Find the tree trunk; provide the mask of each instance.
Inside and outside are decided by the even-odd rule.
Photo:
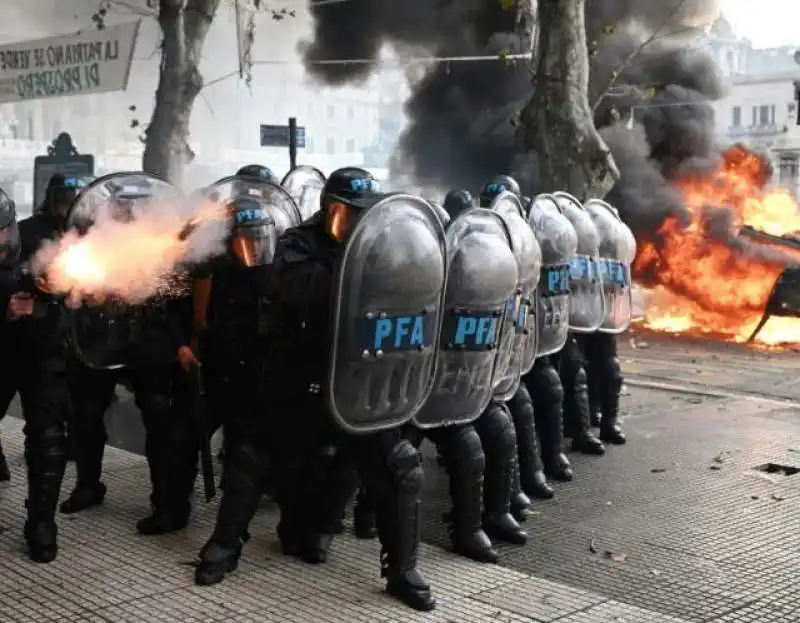
[[[195,100],[204,85],[199,69],[203,45],[221,0],[160,0],[158,20],[163,35],[159,82],[155,97],[155,106],[147,129],[143,163],[144,171],[177,185],[181,183],[184,166],[194,158],[188,143],[190,131],[190,117]]]
[[[585,28],[585,0],[538,0],[537,46],[534,70],[534,94],[521,115],[527,149],[536,153],[537,185],[540,192],[567,191],[581,200],[605,196],[619,176],[619,172],[605,143],[595,128],[588,100],[589,62]]]

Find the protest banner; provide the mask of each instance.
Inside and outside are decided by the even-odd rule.
[[[128,82],[140,21],[107,27],[101,30],[89,29],[75,33],[29,41],[0,45],[0,103],[17,102],[50,98],[125,90]]]

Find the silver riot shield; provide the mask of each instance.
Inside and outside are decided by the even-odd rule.
[[[216,202],[223,206],[227,206],[238,200],[248,200],[261,205],[264,212],[274,222],[275,230],[273,237],[275,244],[287,229],[297,226],[302,222],[300,212],[294,200],[286,189],[275,184],[255,178],[244,178],[232,176],[219,180],[203,190],[203,194],[206,198]]]
[[[538,341],[538,333],[536,329],[536,312],[535,301],[542,263],[541,249],[528,223],[524,217],[524,212],[520,199],[512,193],[501,193],[491,204],[490,209],[498,213],[506,221],[511,236],[512,248],[518,267],[517,305],[514,325],[516,336],[509,372],[514,371],[498,390],[498,394],[511,398],[516,391],[518,384],[517,374],[524,375],[532,368],[537,355]]]
[[[540,246],[542,254],[542,268],[537,294],[537,310],[538,356],[546,356],[560,351],[564,346],[568,336],[570,308],[569,283],[569,262],[575,256],[577,248],[577,234],[569,221],[562,213],[555,198],[548,194],[540,194],[533,200],[529,214],[529,223]]]
[[[352,231],[342,255],[334,286],[333,334],[327,393],[330,412],[341,428],[352,434],[368,433],[394,427],[410,421],[424,404],[433,389],[439,334],[443,317],[447,264],[445,231],[437,215],[426,200],[411,195],[395,194],[382,199],[363,214]]]
[[[142,365],[169,364],[176,358],[171,344],[166,306],[164,300],[152,300],[142,304],[131,304],[119,299],[111,299],[98,306],[83,305],[70,313],[71,344],[81,362],[89,368],[97,370],[109,370]],[[184,208],[186,199],[177,189],[163,181],[141,172],[119,172],[95,179],[83,188],[70,209],[67,220],[68,227],[82,233],[104,222],[131,222],[149,210],[163,210],[167,206]]]
[[[596,228],[589,214],[580,202],[569,193],[557,192],[553,194],[563,213],[572,224],[577,234],[577,253],[570,261],[569,273],[570,301],[570,330],[581,333],[590,333],[596,331],[602,323],[605,315],[605,305],[604,292],[600,270],[599,236]]]
[[[290,193],[300,211],[302,220],[308,219],[320,210],[320,198],[326,182],[326,177],[319,169],[306,165],[299,165],[287,173],[280,184]]]
[[[257,178],[229,176],[215,182],[202,190],[202,195],[206,198],[224,205],[228,205],[235,200],[248,199],[262,205],[271,207],[270,213],[276,221],[276,227],[279,238],[286,229],[299,225],[303,220],[300,210],[289,192],[283,187]]]
[[[636,254],[636,241],[630,229],[623,223],[615,209],[605,201],[594,199],[586,202],[586,208],[597,228],[600,239],[600,268],[605,298],[605,317],[598,331],[609,333],[620,333],[628,329],[632,316],[631,264]]]
[[[447,227],[448,273],[444,313],[433,393],[414,419],[414,424],[424,429],[471,422],[482,413],[494,393],[494,374],[507,301],[515,294],[517,282],[517,263],[509,244],[508,228],[499,215],[488,210],[477,208],[462,213]]]

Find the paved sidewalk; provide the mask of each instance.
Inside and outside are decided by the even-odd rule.
[[[24,481],[20,421],[6,417],[0,427],[13,474],[12,484],[0,484],[0,623],[97,622],[289,622],[352,623],[432,621],[443,623],[792,623],[800,621],[800,477],[756,470],[769,462],[800,470],[800,420],[797,357],[786,354],[761,354],[717,345],[640,337],[637,349],[625,340],[621,353],[630,381],[624,401],[630,443],[599,458],[575,456],[576,482],[558,486],[556,500],[535,504],[536,514],[525,524],[532,538],[525,548],[501,547],[502,565],[479,565],[446,553],[447,539],[440,516],[447,507],[446,479],[426,449],[427,482],[421,567],[435,588],[440,608],[429,614],[415,614],[381,593],[377,542],[359,542],[346,534],[336,540],[330,563],[313,567],[281,556],[275,549],[276,511],[268,504],[259,513],[239,571],[218,587],[194,588],[190,563],[210,532],[216,505],[200,504],[190,529],[181,534],[154,538],[136,536],[134,524],[147,510],[147,470],[143,457],[110,447],[105,469],[109,494],[104,507],[60,519],[61,551],[57,562],[45,566],[29,563],[22,548]],[[135,437],[134,413],[124,398],[114,418],[118,436]],[[662,384],[681,391],[653,389]]]
[[[48,565],[33,565],[24,554],[21,530],[25,490],[20,421],[6,417],[1,432],[13,474],[12,484],[0,486],[0,619],[1,623],[100,622],[126,623],[187,622],[226,623],[274,622],[389,623],[424,621],[444,623],[517,623],[558,621],[562,623],[682,623],[680,619],[665,617],[610,600],[602,595],[543,580],[501,566],[470,563],[432,546],[422,546],[422,569],[435,587],[440,606],[432,613],[418,614],[399,605],[382,593],[383,582],[378,578],[378,547],[376,542],[358,542],[347,534],[336,540],[330,563],[314,567],[285,558],[276,551],[274,532],[277,515],[271,507],[259,512],[239,571],[218,587],[193,587],[191,561],[208,535],[213,519],[213,506],[201,505],[190,529],[178,535],[148,538],[135,535],[134,522],[147,512],[147,470],[142,457],[111,447],[107,452],[105,481],[110,492],[104,507],[60,519],[61,549],[58,561]],[[514,595],[504,607],[503,595]]]

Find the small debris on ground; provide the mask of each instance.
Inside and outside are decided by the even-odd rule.
[[[785,501],[786,498],[780,495],[776,494],[772,494],[771,497],[771,499],[778,502]]]
[[[589,544],[589,551],[594,554],[598,553],[598,550],[596,546],[596,542],[594,538],[591,538]]]
[[[615,562],[623,562],[627,560],[627,554],[620,552],[604,551],[604,557]]]
[[[650,471],[650,473],[657,474],[661,473],[665,473],[667,470],[664,468],[652,468]]]

